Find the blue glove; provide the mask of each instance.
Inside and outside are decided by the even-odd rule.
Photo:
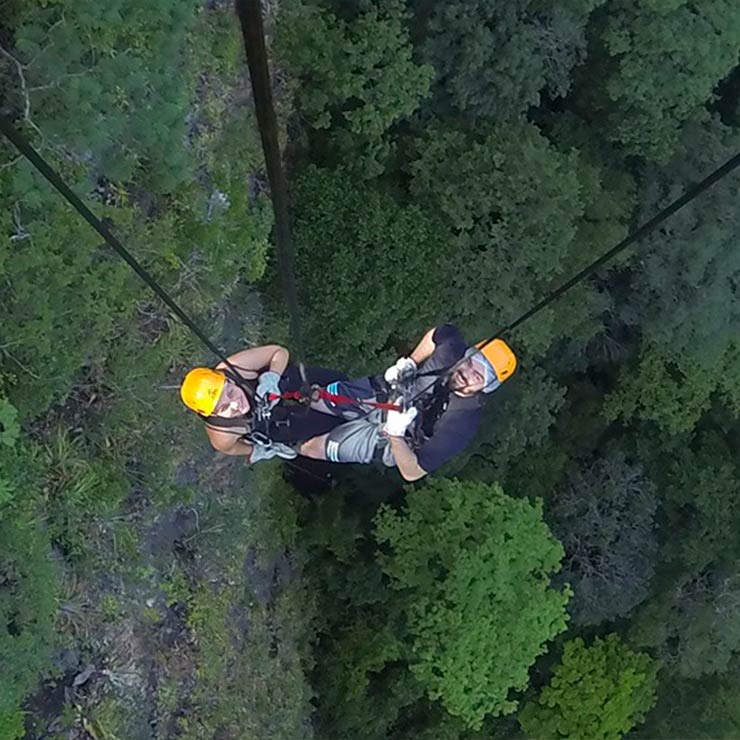
[[[278,373],[271,371],[266,371],[260,375],[256,392],[257,399],[264,401],[267,408],[271,409],[279,403],[280,398],[276,398],[268,401],[268,397],[271,393],[280,397],[281,391],[279,384],[281,377]]]

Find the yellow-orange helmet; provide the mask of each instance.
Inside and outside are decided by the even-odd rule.
[[[504,340],[496,339],[487,344],[483,341],[476,345],[493,367],[499,381],[502,383],[508,379],[514,372],[517,366],[517,359],[514,353]]]
[[[226,377],[223,372],[203,367],[198,367],[193,369],[187,374],[180,388],[181,399],[187,407],[204,416],[210,416],[213,412],[224,387]]]

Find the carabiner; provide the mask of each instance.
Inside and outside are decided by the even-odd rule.
[[[272,446],[272,441],[267,435],[262,432],[258,431],[253,431],[246,435],[245,436],[248,441],[252,442],[261,446],[268,448]]]

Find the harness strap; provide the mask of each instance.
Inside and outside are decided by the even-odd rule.
[[[318,399],[330,401],[330,402],[340,404],[363,405],[378,409],[390,411],[404,411],[401,405],[388,402],[373,401],[369,401],[340,394],[331,393],[323,389],[318,388],[313,390],[311,396],[307,396],[298,391],[286,392],[279,394],[268,394],[268,400],[293,400],[303,403],[308,403],[313,400]]]

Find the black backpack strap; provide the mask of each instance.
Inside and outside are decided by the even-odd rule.
[[[433,392],[427,397],[423,398],[420,405],[421,420],[417,427],[427,438],[432,436],[436,423],[449,405],[450,391],[447,386],[437,386]]]
[[[227,418],[216,416],[203,417],[206,425],[211,428],[233,434],[236,436],[247,438],[254,430],[254,420],[249,416]],[[246,431],[242,430],[246,427]],[[239,431],[235,430],[239,427]]]

